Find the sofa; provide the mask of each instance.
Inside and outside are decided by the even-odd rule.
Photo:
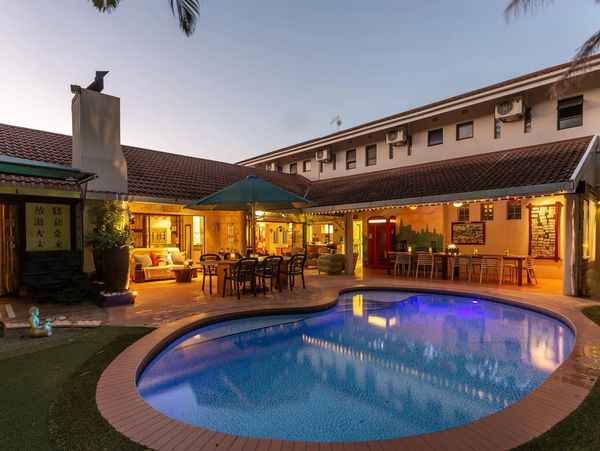
[[[178,248],[135,248],[130,254],[130,276],[131,280],[137,283],[153,280],[159,280],[175,278],[172,269],[183,269],[185,258],[185,253],[181,252]]]
[[[318,273],[324,272],[324,273],[332,275],[338,275],[345,271],[345,254],[331,254],[329,255],[321,255],[317,260],[317,265]],[[355,269],[358,257],[358,253],[353,253],[353,263]]]

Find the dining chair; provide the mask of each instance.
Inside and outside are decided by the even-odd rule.
[[[529,280],[535,280],[536,286],[538,283],[534,266],[534,257],[528,256],[527,258],[526,256],[525,266]]]
[[[465,267],[467,274],[467,281],[471,281],[473,269],[471,262],[471,258],[468,256],[455,256],[453,259],[452,271],[451,280],[454,280],[455,272],[456,268],[458,271],[458,279],[460,280],[461,269]]]
[[[295,284],[295,277],[299,275],[301,277],[303,289],[305,289],[304,268],[306,260],[306,254],[298,254],[291,257],[290,261],[288,263],[287,268],[280,271],[287,276],[288,280],[288,285],[292,291]]]
[[[411,255],[407,253],[395,253],[394,272],[394,276],[398,275],[399,270],[402,275],[404,275],[406,270],[406,275],[410,277]]]
[[[266,291],[267,279],[270,283],[269,288],[271,292],[273,288],[273,281],[275,281],[275,286],[280,292],[282,291],[280,278],[281,266],[284,257],[278,256],[269,256],[259,263],[256,276],[262,285],[264,295],[266,295]]]
[[[238,300],[240,299],[240,288],[242,288],[245,295],[246,289],[246,284],[249,283],[255,297],[256,295],[256,279],[255,274],[258,260],[255,258],[242,258],[229,268],[225,268],[225,276],[223,281],[222,296],[225,297],[227,281],[229,281],[231,291],[236,293]]]
[[[491,269],[491,271],[498,274],[499,284],[500,285],[502,284],[504,265],[502,257],[485,256],[482,257],[480,274],[480,283],[484,282],[483,281],[483,275],[485,270],[486,278],[486,284],[488,279],[488,273]]]
[[[204,254],[200,256],[200,262],[206,262],[201,265],[202,277],[202,289],[204,292],[205,284],[205,280],[207,276],[209,279],[209,293],[212,294],[212,277],[217,277],[217,264],[221,259],[218,254]]]
[[[415,272],[415,278],[418,278],[419,267],[423,267],[423,274],[426,275],[425,269],[429,266],[430,275],[430,279],[434,278],[433,277],[434,269],[434,255],[427,253],[417,253],[417,262]]]

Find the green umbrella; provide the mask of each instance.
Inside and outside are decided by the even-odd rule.
[[[185,208],[200,210],[225,210],[246,211],[250,213],[251,229],[251,247],[255,249],[255,213],[258,209],[267,211],[296,209],[315,205],[314,203],[304,198],[263,180],[254,175],[246,176],[246,178],[189,205]]]

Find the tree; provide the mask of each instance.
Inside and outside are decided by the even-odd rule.
[[[600,31],[598,31],[585,41],[577,51],[568,69],[559,80],[555,84],[552,89],[553,94],[557,95],[566,90],[570,85],[570,76],[581,69],[585,69],[590,59],[597,51],[600,47]],[[505,10],[505,16],[507,20],[516,15],[522,12],[524,13],[537,7],[543,7],[554,0],[511,0]],[[595,4],[600,4],[600,0],[593,0]]]
[[[180,27],[186,36],[190,36],[194,33],[199,15],[199,0],[168,0],[173,15],[177,17],[179,21]],[[104,13],[110,13],[117,9],[122,0],[89,0],[95,8]]]

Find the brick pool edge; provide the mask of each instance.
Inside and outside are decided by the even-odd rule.
[[[572,412],[588,394],[596,378],[587,374],[591,348],[600,348],[600,328],[578,311],[550,308],[537,303],[514,299],[509,296],[498,297],[478,294],[476,290],[462,290],[416,289],[412,287],[355,285],[341,290],[324,290],[320,300],[306,305],[267,304],[258,306],[244,305],[195,315],[166,324],[140,339],[117,357],[103,372],[97,385],[96,400],[99,411],[112,427],[133,441],[156,450],[210,449],[233,450],[301,449],[312,450],[351,450],[454,449],[510,449],[541,435]],[[252,438],[227,434],[186,424],[168,417],[147,404],[138,393],[136,382],[140,373],[151,360],[176,338],[198,327],[221,321],[243,317],[282,313],[302,313],[323,310],[335,305],[339,294],[358,290],[405,291],[479,297],[485,300],[506,303],[545,314],[564,322],[575,334],[576,338],[573,350],[567,359],[532,393],[497,413],[458,427],[428,434],[379,441],[343,443],[318,443]]]

